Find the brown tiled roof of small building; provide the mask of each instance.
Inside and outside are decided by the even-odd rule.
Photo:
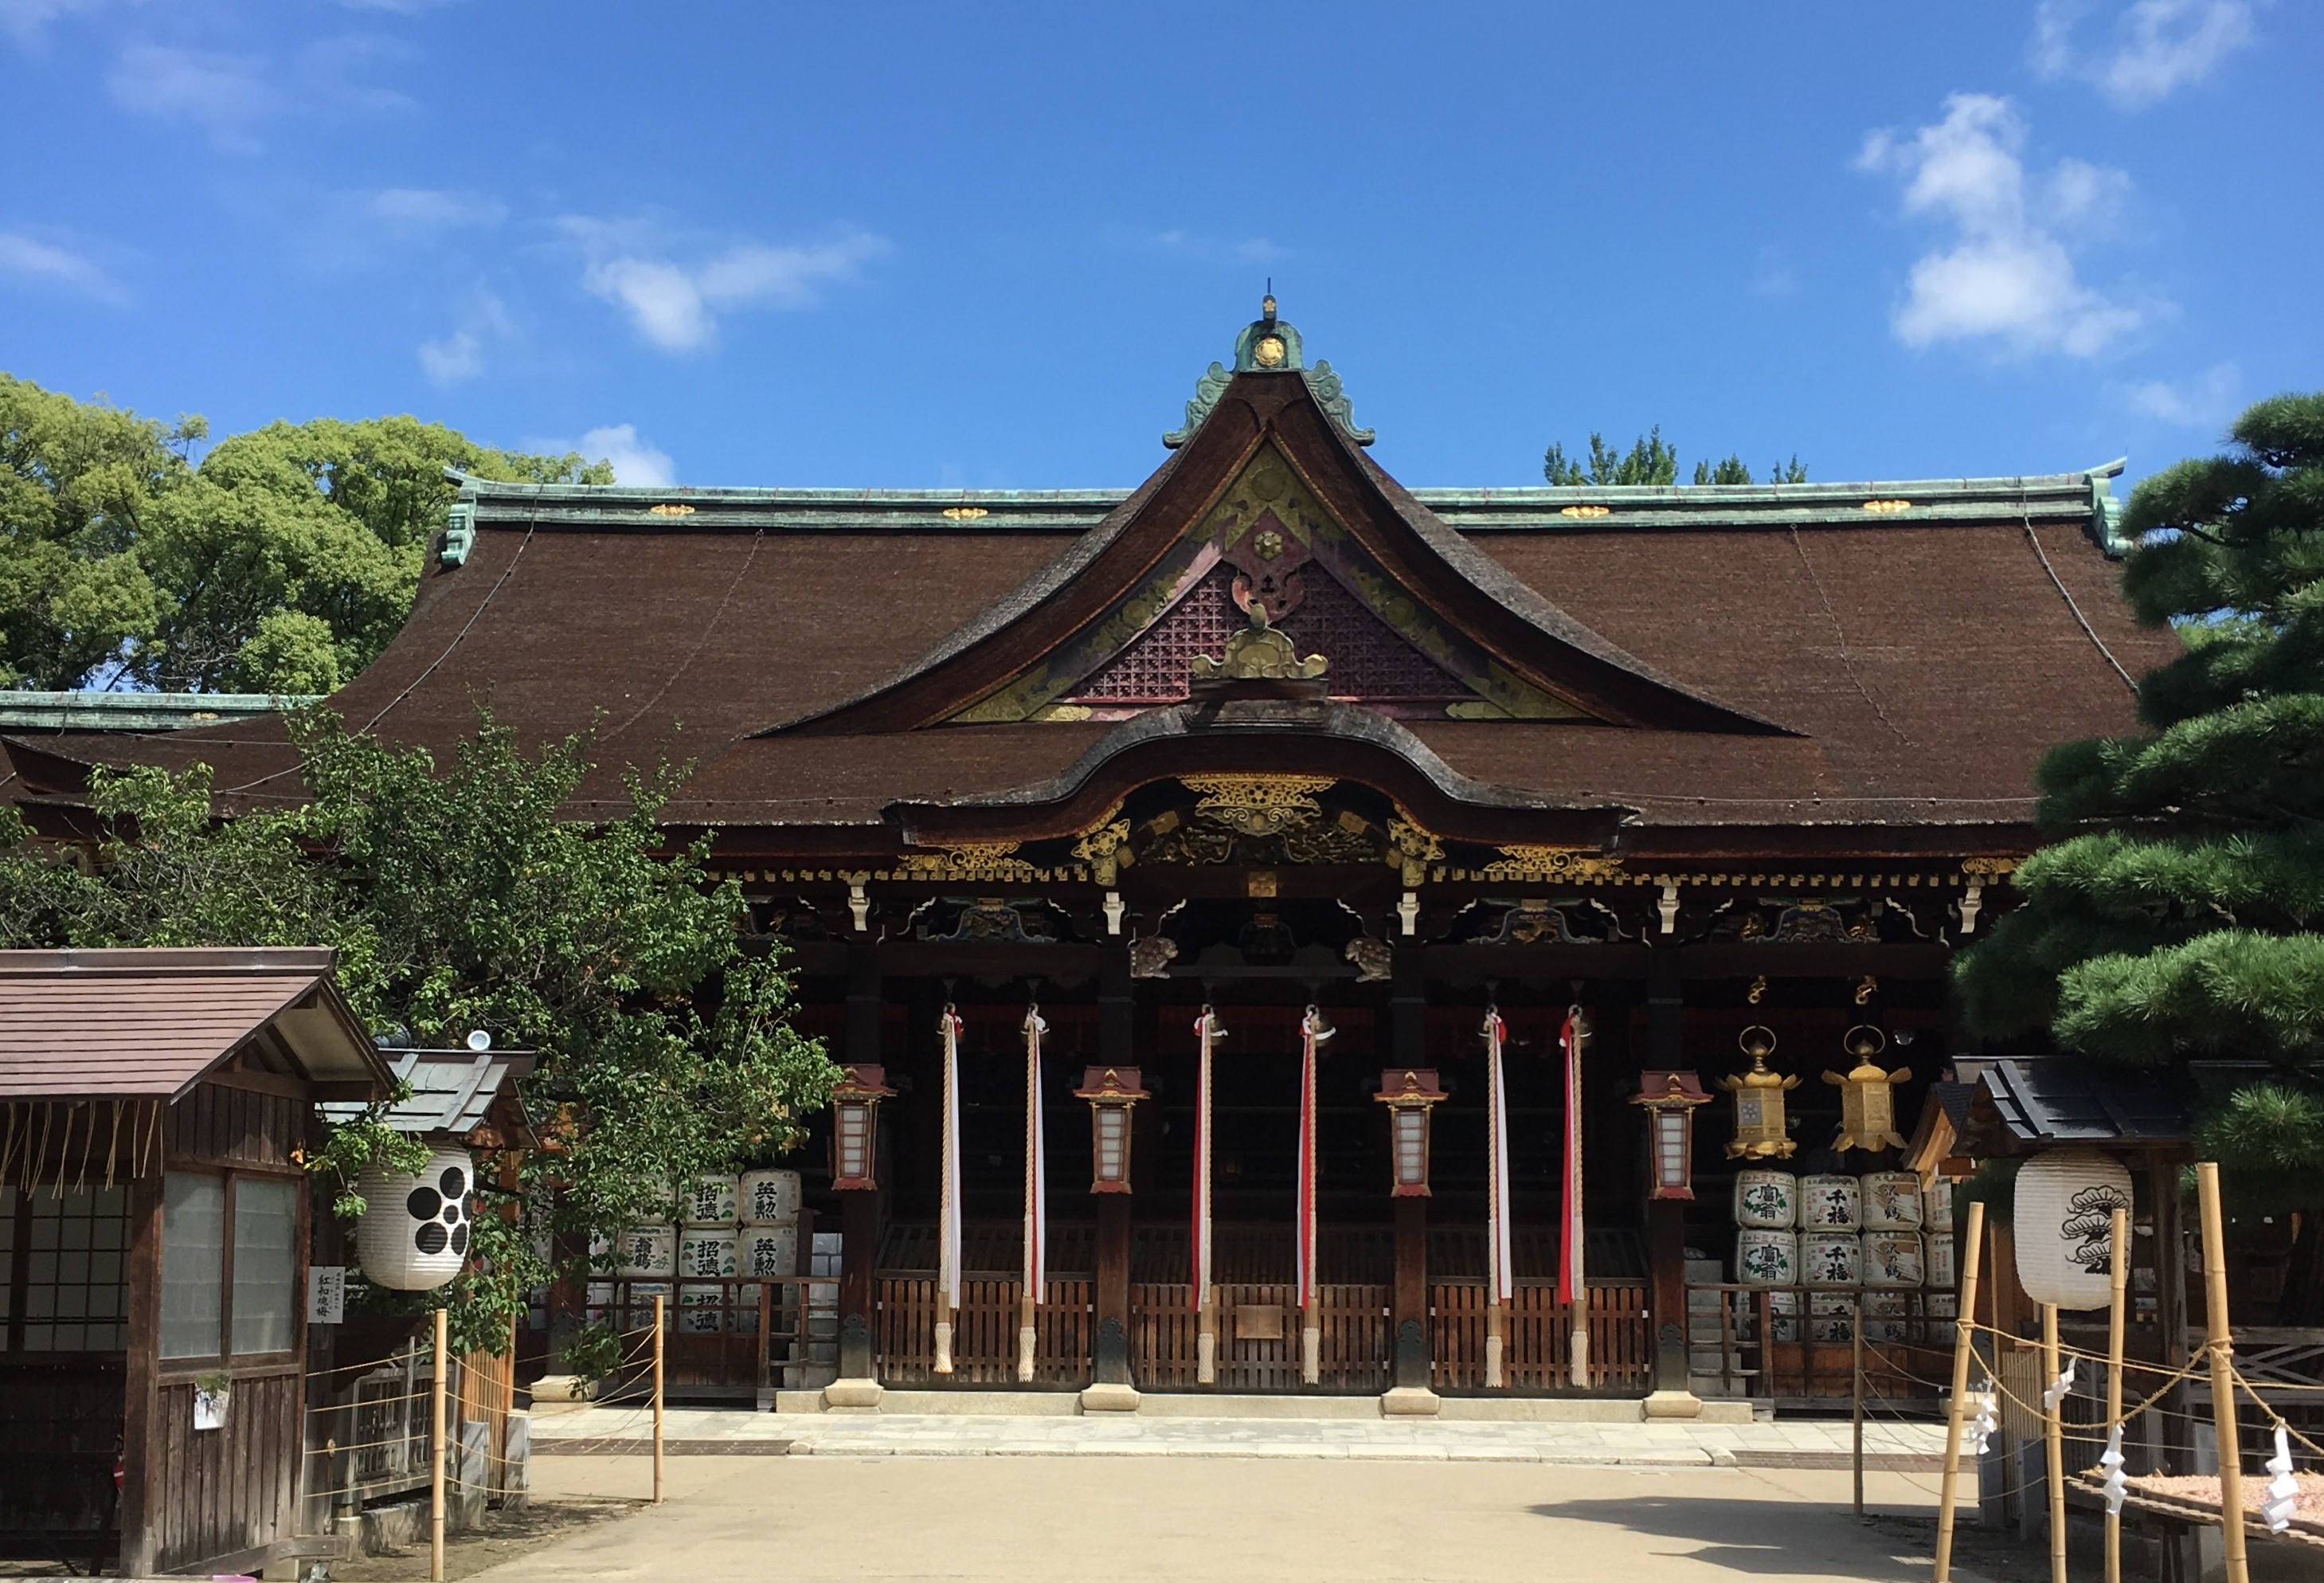
[[[383,1093],[389,1078],[384,1066],[330,984],[333,952],[317,949],[165,949],[0,951],[0,1098],[177,1098],[273,1023],[308,1077],[318,1081],[376,1084]]]

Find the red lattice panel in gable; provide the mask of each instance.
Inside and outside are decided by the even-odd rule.
[[[1379,620],[1318,564],[1303,568],[1304,598],[1280,625],[1300,653],[1323,653],[1332,662],[1325,683],[1331,695],[1363,702],[1443,702],[1471,696],[1459,681]],[[1186,700],[1194,657],[1223,655],[1229,636],[1248,624],[1232,599],[1233,568],[1216,568],[1157,623],[1097,671],[1074,695],[1074,701],[1093,704],[1167,704]]]

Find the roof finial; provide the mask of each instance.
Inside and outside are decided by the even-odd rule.
[[[1262,300],[1262,321],[1271,326],[1277,319],[1277,303],[1272,292],[1271,277],[1268,277],[1266,292]]]

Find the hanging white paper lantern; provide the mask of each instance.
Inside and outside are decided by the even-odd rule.
[[[683,1224],[688,1227],[731,1227],[735,1224],[737,1208],[737,1178],[732,1175],[706,1175],[693,1182],[681,1205]]]
[[[678,1251],[676,1228],[664,1224],[630,1227],[620,1236],[615,1254],[617,1274],[629,1279],[661,1279],[675,1274]]]
[[[1840,1175],[1811,1175],[1801,1179],[1800,1227],[1806,1229],[1856,1231],[1860,1225],[1860,1186],[1857,1177]]]
[[[1798,1177],[1791,1172],[1764,1170],[1748,1170],[1738,1172],[1734,1190],[1734,1218],[1740,1228],[1789,1229],[1797,1224],[1799,1191]]]
[[[470,1243],[469,1212],[474,1165],[466,1152],[444,1149],[432,1154],[420,1174],[409,1175],[373,1167],[360,1175],[355,1189],[366,1206],[355,1233],[357,1257],[366,1280],[380,1287],[403,1291],[441,1288],[459,1273]]]
[[[801,1180],[798,1171],[785,1170],[755,1170],[741,1175],[738,1204],[739,1218],[743,1224],[760,1226],[797,1226],[801,1205]]]
[[[1917,1231],[1923,1225],[1923,1202],[1918,1174],[1912,1172],[1892,1171],[1868,1173],[1861,1180],[1860,1226],[1865,1231]]]
[[[1737,1277],[1739,1284],[1760,1286],[1789,1286],[1798,1283],[1799,1238],[1791,1231],[1763,1228],[1748,1228],[1738,1232],[1737,1246]]]
[[[2110,1264],[2111,1215],[2115,1208],[2132,1208],[2133,1185],[2129,1171],[2119,1161],[2091,1147],[2067,1147],[2050,1150],[2028,1161],[2016,1177],[2012,1220],[2017,1270],[2022,1285],[2033,1301],[2072,1311],[2107,1307],[2111,1299]]]

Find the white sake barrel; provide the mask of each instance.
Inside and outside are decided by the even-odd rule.
[[[732,1175],[706,1175],[693,1181],[682,1205],[682,1223],[688,1227],[732,1227],[737,1221],[737,1178]]]
[[[741,1222],[747,1225],[796,1226],[801,1209],[801,1178],[797,1171],[764,1169],[746,1171],[740,1178],[738,1209]]]
[[[1853,1287],[1860,1282],[1861,1252],[1857,1233],[1850,1231],[1803,1231],[1800,1236],[1800,1282],[1810,1287]]]
[[[631,1227],[621,1235],[615,1254],[617,1273],[630,1279],[665,1279],[675,1273],[678,1251],[678,1235],[676,1227],[663,1224]]]
[[[1810,1292],[1809,1298],[1808,1334],[1816,1342],[1848,1342],[1852,1340],[1852,1321],[1856,1301],[1850,1294],[1833,1292]]]
[[[737,1236],[735,1231],[689,1228],[681,1232],[678,1241],[678,1273],[681,1279],[706,1279],[733,1276],[736,1273]]]
[[[1770,1228],[1747,1228],[1738,1232],[1736,1266],[1738,1284],[1766,1286],[1790,1286],[1798,1283],[1799,1237],[1793,1232]]]
[[[1920,1179],[1916,1173],[1904,1171],[1871,1172],[1861,1178],[1860,1227],[1867,1231],[1918,1231],[1923,1219]]]
[[[1924,1236],[1926,1285],[1950,1292],[1957,1284],[1954,1235],[1949,1232],[1931,1232]]]
[[[1892,1290],[1916,1289],[1924,1282],[1924,1263],[1921,1237],[1917,1232],[1865,1232],[1860,1238],[1860,1272],[1864,1285]]]
[[[1955,1230],[1955,1183],[1950,1178],[1939,1177],[1932,1180],[1923,1195],[1925,1229],[1948,1232]]]
[[[738,1273],[749,1277],[772,1277],[795,1275],[798,1270],[798,1233],[796,1226],[748,1226],[738,1234]]]
[[[679,1283],[677,1301],[678,1310],[673,1322],[676,1329],[687,1334],[718,1334],[729,1328],[724,1310],[725,1289],[717,1285]]]
[[[1856,1177],[1840,1175],[1812,1175],[1802,1178],[1799,1226],[1802,1230],[1858,1230],[1860,1223],[1860,1186]]]
[[[1798,1210],[1798,1179],[1794,1173],[1768,1170],[1745,1170],[1737,1174],[1733,1198],[1735,1223],[1741,1228],[1789,1229],[1796,1225]]]

